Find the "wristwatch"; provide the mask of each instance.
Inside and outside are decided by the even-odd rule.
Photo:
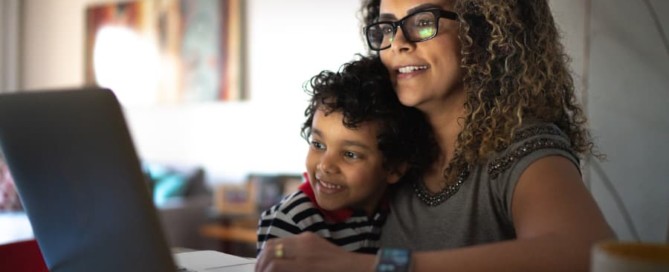
[[[377,262],[375,272],[411,272],[411,250],[404,248],[380,248],[377,254]]]

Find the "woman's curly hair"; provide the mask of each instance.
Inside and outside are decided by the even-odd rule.
[[[321,110],[328,114],[334,112],[340,112],[343,116],[343,125],[348,128],[355,128],[364,122],[374,122],[380,125],[379,134],[377,138],[378,147],[383,155],[383,168],[396,172],[402,163],[407,162],[409,166],[404,176],[414,177],[424,172],[433,162],[437,156],[434,137],[431,127],[422,113],[416,109],[402,105],[399,101],[394,91],[386,68],[377,56],[367,57],[358,56],[359,58],[341,66],[338,72],[323,71],[310,79],[304,86],[305,91],[311,96],[310,103],[305,111],[306,120],[302,125],[301,135],[308,142],[312,132],[312,122],[317,111]]]
[[[569,59],[560,41],[559,33],[546,0],[455,0],[454,10],[459,16],[459,38],[461,45],[461,66],[463,70],[463,82],[467,95],[463,120],[463,130],[459,133],[455,149],[455,158],[443,172],[448,182],[452,182],[464,166],[482,162],[493,152],[502,150],[510,144],[516,131],[525,120],[536,119],[557,125],[570,139],[572,149],[582,157],[594,152],[594,146],[586,126],[586,118],[577,101],[573,79],[568,68]],[[375,22],[379,15],[380,0],[364,0],[360,14],[365,25]]]

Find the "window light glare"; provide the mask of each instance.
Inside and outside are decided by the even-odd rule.
[[[98,85],[113,90],[122,104],[126,105],[148,105],[156,103],[160,70],[160,58],[157,46],[141,36],[131,28],[120,26],[107,26],[100,29],[97,33],[93,49],[93,66],[96,80]]]

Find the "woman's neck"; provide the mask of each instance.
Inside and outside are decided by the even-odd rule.
[[[440,156],[439,160],[445,165],[454,157],[455,145],[457,138],[463,127],[465,108],[464,110],[465,97],[464,92],[459,92],[456,94],[452,94],[449,98],[437,103],[432,104],[430,108],[422,109],[431,125],[437,142],[440,148]]]
[[[426,173],[424,180],[425,185],[430,191],[435,192],[439,191],[444,187],[443,171],[455,155],[455,147],[458,135],[463,129],[464,116],[465,112],[464,105],[466,98],[463,91],[457,95],[452,96],[437,105],[433,105],[432,109],[422,109],[433,129],[435,135],[435,139],[439,147],[440,151],[438,158],[430,169]]]

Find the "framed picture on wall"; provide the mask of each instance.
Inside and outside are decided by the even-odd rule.
[[[87,85],[94,85],[112,89],[123,104],[175,104],[212,101],[237,101],[247,99],[248,95],[245,90],[243,73],[244,57],[243,15],[244,13],[243,0],[138,0],[134,1],[100,4],[88,6],[85,12],[85,81]]]

